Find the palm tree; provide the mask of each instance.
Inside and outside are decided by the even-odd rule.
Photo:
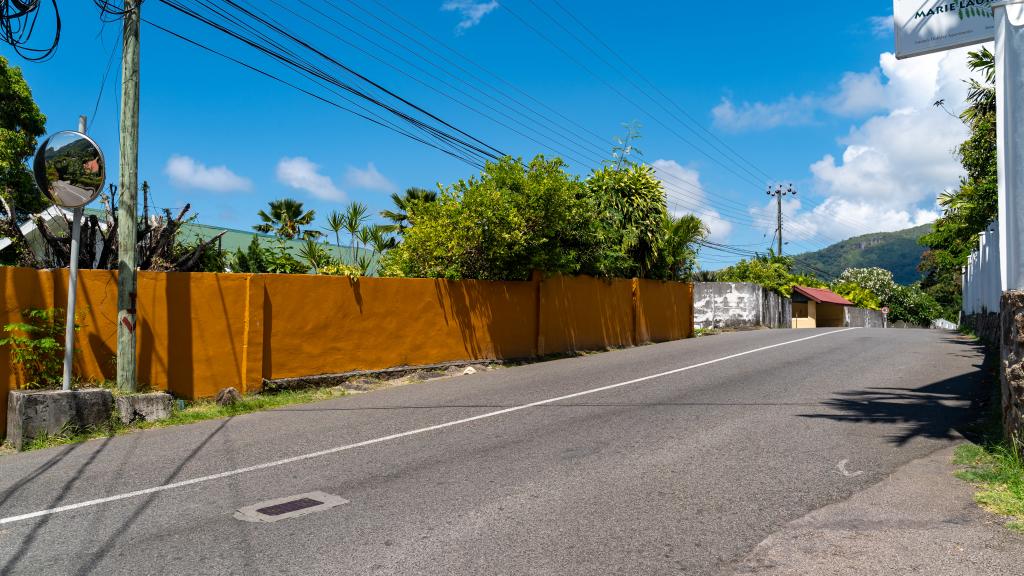
[[[672,278],[680,279],[692,272],[696,261],[698,246],[709,234],[709,229],[701,219],[692,214],[685,214],[677,218],[670,215],[666,216],[664,222],[664,243],[663,248],[665,256],[669,264],[669,268]]]
[[[269,201],[270,213],[261,210],[257,213],[263,223],[252,227],[257,231],[265,233],[272,233],[281,238],[290,240],[300,236],[306,239],[314,239],[320,237],[322,233],[316,230],[302,230],[301,226],[306,226],[313,222],[315,215],[315,210],[304,211],[302,202],[289,198]]]
[[[380,255],[398,245],[395,237],[389,235],[390,227],[382,225],[375,225],[370,228],[370,244],[375,254]]]
[[[328,225],[327,229],[334,232],[336,239],[336,245],[340,247],[340,231],[345,229],[345,218],[343,214],[333,209],[328,215],[327,220]]]
[[[402,196],[396,193],[391,193],[391,199],[397,210],[384,210],[380,212],[381,216],[388,220],[392,221],[396,230],[400,232],[410,225],[409,210],[415,203],[424,202],[435,202],[437,199],[437,192],[417,187],[409,187]]]
[[[359,246],[359,248],[364,250],[371,243],[373,234],[371,227],[364,226],[360,228],[356,236]]]
[[[978,120],[987,116],[995,114],[996,106],[995,79],[995,62],[993,53],[984,47],[980,50],[975,52],[968,52],[968,66],[972,71],[981,73],[983,77],[983,83],[972,78],[969,82],[967,101],[969,105],[961,114],[961,118],[971,126]]]
[[[310,266],[313,270],[315,274],[319,274],[319,271],[328,265],[332,264],[332,258],[324,246],[311,239],[306,239],[303,245],[300,246],[298,252],[300,257],[304,259]]]
[[[357,202],[351,202],[343,215],[344,225],[344,229],[350,234],[350,246],[353,264],[357,260],[357,255],[355,243],[358,233],[363,226],[363,222],[367,219],[367,205]]]

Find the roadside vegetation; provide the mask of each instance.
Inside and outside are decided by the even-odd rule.
[[[960,279],[961,267],[965,265],[970,254],[978,245],[979,235],[998,215],[998,195],[996,137],[995,63],[993,54],[986,48],[968,54],[968,67],[980,76],[982,80],[968,79],[967,107],[959,116],[969,130],[970,136],[957,148],[956,153],[966,173],[958,189],[940,194],[937,201],[944,211],[929,233],[919,240],[927,249],[918,268],[924,273],[922,288],[940,304],[947,319],[955,321],[960,310],[962,297]],[[935,106],[944,106],[944,102],[938,101]]]
[[[244,396],[232,404],[220,405],[212,400],[201,400],[192,402],[176,401],[170,418],[154,422],[141,422],[125,425],[116,416],[112,415],[108,425],[97,429],[80,431],[68,430],[59,434],[38,436],[26,445],[25,450],[33,450],[81,442],[92,439],[108,437],[130,433],[137,430],[168,427],[214,419],[224,418],[296,404],[303,404],[345,396],[349,391],[340,387],[300,390],[286,390],[262,393]],[[0,452],[14,453],[13,449],[5,446]]]
[[[964,467],[955,474],[960,478],[975,485],[977,489],[975,500],[985,509],[993,513],[1008,517],[1007,527],[1024,533],[1024,457],[1022,453],[1024,446],[1019,442],[1002,441],[982,444],[965,444],[958,447],[954,457],[954,464]]]
[[[959,467],[955,474],[959,478],[974,485],[976,489],[975,500],[983,509],[1007,518],[1006,526],[1017,531],[1024,532],[1024,442],[1019,438],[1007,439],[1004,434],[999,367],[999,352],[989,345],[986,350],[986,359],[983,367],[990,390],[987,400],[987,411],[982,420],[975,425],[971,431],[976,438],[976,442],[963,444],[957,447],[954,454],[953,463]],[[960,334],[980,344],[984,343],[969,329],[960,329]]]
[[[884,306],[890,309],[888,317],[890,321],[903,321],[911,324],[929,326],[933,320],[943,316],[944,310],[919,284],[901,285],[895,282],[890,271],[880,268],[848,268],[829,283],[813,275],[795,271],[798,267],[793,257],[779,256],[769,253],[761,257],[745,260],[710,275],[714,279],[705,281],[748,282],[758,284],[785,297],[790,297],[794,285],[818,288],[827,288],[852,302],[859,307],[878,311]]]

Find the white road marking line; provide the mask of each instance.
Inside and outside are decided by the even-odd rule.
[[[36,518],[169,490],[302,461],[411,436],[447,428],[493,417],[609,390],[683,372],[759,352],[851,330],[858,328],[848,328],[823,333],[758,348],[671,370],[622,382],[494,411],[479,415],[403,432],[319,451],[214,474],[115,495],[4,518],[0,518],[0,525]]]
[[[849,477],[856,477],[864,473],[860,471],[851,472],[847,471],[846,467],[849,461],[850,460],[844,459],[837,464],[837,468],[844,476]]]

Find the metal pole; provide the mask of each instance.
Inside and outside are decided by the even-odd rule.
[[[77,295],[77,281],[79,262],[81,222],[84,210],[81,206],[73,209],[73,219],[71,235],[71,248],[66,317],[65,349],[64,354],[62,390],[67,390],[71,389],[72,367],[74,351],[75,319]]]
[[[139,101],[139,29],[141,0],[124,0],[123,33],[121,118],[120,135],[120,201],[118,211],[118,291],[117,384],[120,389],[129,392],[136,392],[136,330],[137,260],[137,188]]]
[[[73,220],[71,234],[71,240],[66,318],[65,344],[62,386],[62,390],[70,390],[71,384],[74,349],[75,326],[77,293],[77,279],[79,263],[80,241],[80,229],[84,211],[82,207],[73,209]],[[87,129],[86,116],[82,115],[79,119],[78,131],[84,134]]]

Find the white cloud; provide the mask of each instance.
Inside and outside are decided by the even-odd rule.
[[[966,65],[966,48],[899,61],[890,53],[880,54],[878,67],[868,72],[846,72],[830,96],[805,96],[794,100],[809,103],[812,113],[860,119],[837,140],[841,153],[826,153],[808,166],[812,175],[812,191],[825,199],[811,209],[803,209],[799,200],[785,202],[787,237],[836,239],[867,232],[896,230],[934,220],[938,215],[935,198],[942,191],[956,187],[962,174],[960,163],[954,155],[955,149],[969,134],[961,121],[932,105],[942,99],[955,114],[963,106],[965,87],[963,80],[972,76]],[[750,211],[765,232],[772,233],[775,227],[775,209],[773,203]],[[792,104],[792,97],[773,104],[762,104],[760,109],[770,110]],[[745,129],[757,127],[752,121]]]
[[[253,187],[250,180],[236,174],[225,166],[219,166],[209,167],[196,161],[191,157],[179,155],[172,155],[168,160],[165,167],[165,172],[175,186],[200,189],[218,192],[247,191]]]
[[[803,210],[803,205],[799,198],[786,198],[783,203],[784,230],[783,241],[801,243],[799,247],[789,248],[789,252],[801,252],[809,246],[820,243],[821,238],[840,239],[867,233],[901,230],[933,221],[938,215],[937,211],[913,207],[882,207],[870,201],[852,200],[833,196],[809,210]],[[776,201],[772,199],[750,211],[758,229],[771,233],[775,232],[777,209]]]
[[[859,127],[852,128],[848,136],[839,141],[846,146],[840,162],[829,153],[810,166],[817,192],[829,195],[869,202],[884,208],[907,206],[934,200],[937,194],[956,185],[963,170],[953,154],[955,147],[967,137],[967,130],[960,121],[934,109],[901,109],[884,116],[873,117]]]
[[[963,79],[971,76],[966,64],[966,48],[898,62],[891,53],[882,54],[873,81],[847,81],[855,76],[849,74],[844,77],[843,89],[831,103],[834,113],[845,114],[867,109],[865,93],[871,93],[883,111],[854,127],[838,141],[844,148],[840,159],[828,153],[810,166],[816,191],[833,199],[875,207],[874,226],[892,220],[917,221],[918,210],[924,205],[929,214],[933,213],[937,194],[958,184],[963,169],[954,154],[955,149],[968,135],[968,130],[961,121],[932,106],[935,101],[942,99],[951,107],[963,102],[965,94]],[[859,211],[851,208],[851,215]]]
[[[737,106],[730,97],[725,97],[711,110],[716,128],[734,132],[767,129],[783,126],[811,124],[820,113],[859,118],[872,114],[908,108],[925,108],[944,98],[948,103],[963,102],[965,94],[962,79],[969,77],[970,73],[965,64],[967,51],[974,48],[965,48],[922,56],[900,61],[891,53],[880,54],[878,67],[866,72],[846,72],[828,95],[807,94],[800,96],[792,95],[775,102],[743,102]]]
[[[781,126],[803,125],[813,121],[816,102],[811,96],[798,97],[791,96],[776,103],[744,102],[737,107],[730,98],[725,98],[711,110],[715,127],[733,132],[773,128]]]
[[[346,175],[346,183],[349,187],[353,188],[386,192],[392,192],[397,190],[397,186],[378,171],[372,162],[364,169],[350,166],[347,170]]]
[[[710,231],[710,239],[717,241],[724,241],[732,231],[732,223],[722,217],[720,213],[709,206],[703,186],[700,181],[699,172],[693,169],[684,167],[673,160],[658,159],[652,163],[655,173],[665,188],[668,197],[670,211],[677,217],[684,214],[695,214],[707,225]]]
[[[290,187],[305,191],[320,199],[335,201],[343,201],[346,196],[344,192],[336,187],[331,178],[319,173],[319,166],[304,157],[284,157],[279,162],[276,169],[276,176],[280,182]]]
[[[869,18],[869,23],[873,35],[877,37],[884,38],[893,34],[894,28],[892,15],[886,16],[875,16]]]
[[[452,12],[460,12],[462,19],[455,28],[458,34],[479,24],[483,17],[497,8],[500,4],[495,0],[488,2],[476,2],[469,0],[448,0],[441,5],[441,10]]]

